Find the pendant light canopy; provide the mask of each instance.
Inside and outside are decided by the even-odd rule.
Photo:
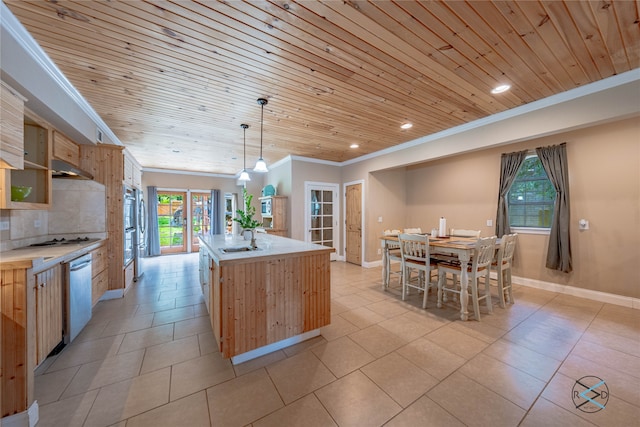
[[[260,156],[253,170],[255,172],[268,172],[268,169],[266,163],[263,158],[262,154],[263,142],[263,121],[264,107],[268,102],[268,100],[264,98],[259,98],[257,101],[260,106],[261,104],[261,123],[260,146]]]
[[[243,169],[239,177],[239,181],[249,181],[251,180],[249,175],[246,169],[246,129],[250,126],[246,124],[242,124],[240,125],[243,130],[244,135],[243,140]]]

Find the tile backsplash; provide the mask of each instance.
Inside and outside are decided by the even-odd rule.
[[[106,232],[106,213],[105,186],[95,181],[71,179],[53,179],[53,203],[48,215],[48,226],[49,234],[82,234]]]
[[[0,251],[8,250],[57,237],[66,237],[71,238],[88,236],[93,237],[106,237],[106,202],[104,185],[90,180],[64,179],[52,179],[52,207],[48,210],[0,210],[0,222],[9,222],[9,230],[0,230]]]

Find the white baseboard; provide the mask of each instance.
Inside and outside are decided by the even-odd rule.
[[[39,407],[37,401],[34,401],[28,410],[24,411],[20,413],[5,417],[0,419],[0,425],[3,427],[35,427],[39,419]]]
[[[378,261],[368,262],[364,262],[362,263],[362,267],[366,268],[370,268],[381,267],[382,265],[382,260],[376,260]]]
[[[640,299],[603,292],[579,288],[572,286],[559,284],[521,277],[512,276],[513,283],[525,286],[574,296],[597,301],[626,307],[636,309],[640,309]]]
[[[640,299],[636,298],[598,291],[579,288],[572,286],[559,284],[521,277],[513,276],[512,279],[514,283],[525,286],[574,296],[597,301],[636,309],[640,309]],[[367,268],[382,267],[382,260],[378,260],[371,262],[364,262],[362,266]],[[490,275],[494,280],[497,276],[493,270]]]
[[[261,356],[306,340],[314,337],[320,335],[320,329],[315,329],[271,344],[234,356],[231,358],[232,364],[236,365]]]
[[[106,291],[100,299],[100,301],[103,300],[107,300],[114,299],[123,298],[132,287],[133,289],[133,282],[129,286],[124,289],[120,289],[110,290]]]
[[[100,299],[101,300],[106,300],[122,298],[124,297],[124,290],[122,289],[118,289],[114,290],[109,290],[104,293]]]

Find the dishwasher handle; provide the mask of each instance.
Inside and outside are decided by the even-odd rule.
[[[75,271],[80,270],[90,265],[91,264],[91,260],[89,260],[76,264],[70,265],[70,271]]]

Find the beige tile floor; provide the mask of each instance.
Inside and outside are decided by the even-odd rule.
[[[35,395],[40,407],[39,427],[52,426],[294,426],[573,426],[583,425],[632,426],[640,421],[640,311],[515,285],[515,304],[502,310],[493,297],[494,314],[483,312],[482,321],[460,321],[454,303],[437,310],[432,297],[426,310],[421,309],[421,296],[415,295],[403,303],[395,286],[383,293],[380,268],[366,269],[340,262],[332,263],[332,322],[319,337],[236,366],[217,353],[198,281],[197,254],[167,256],[143,260],[145,275],[122,299],[99,302],[91,321],[75,341],[56,356],[49,357],[37,370]],[[577,379],[593,375],[605,380],[611,395],[604,410],[587,414],[576,408],[571,393]]]

